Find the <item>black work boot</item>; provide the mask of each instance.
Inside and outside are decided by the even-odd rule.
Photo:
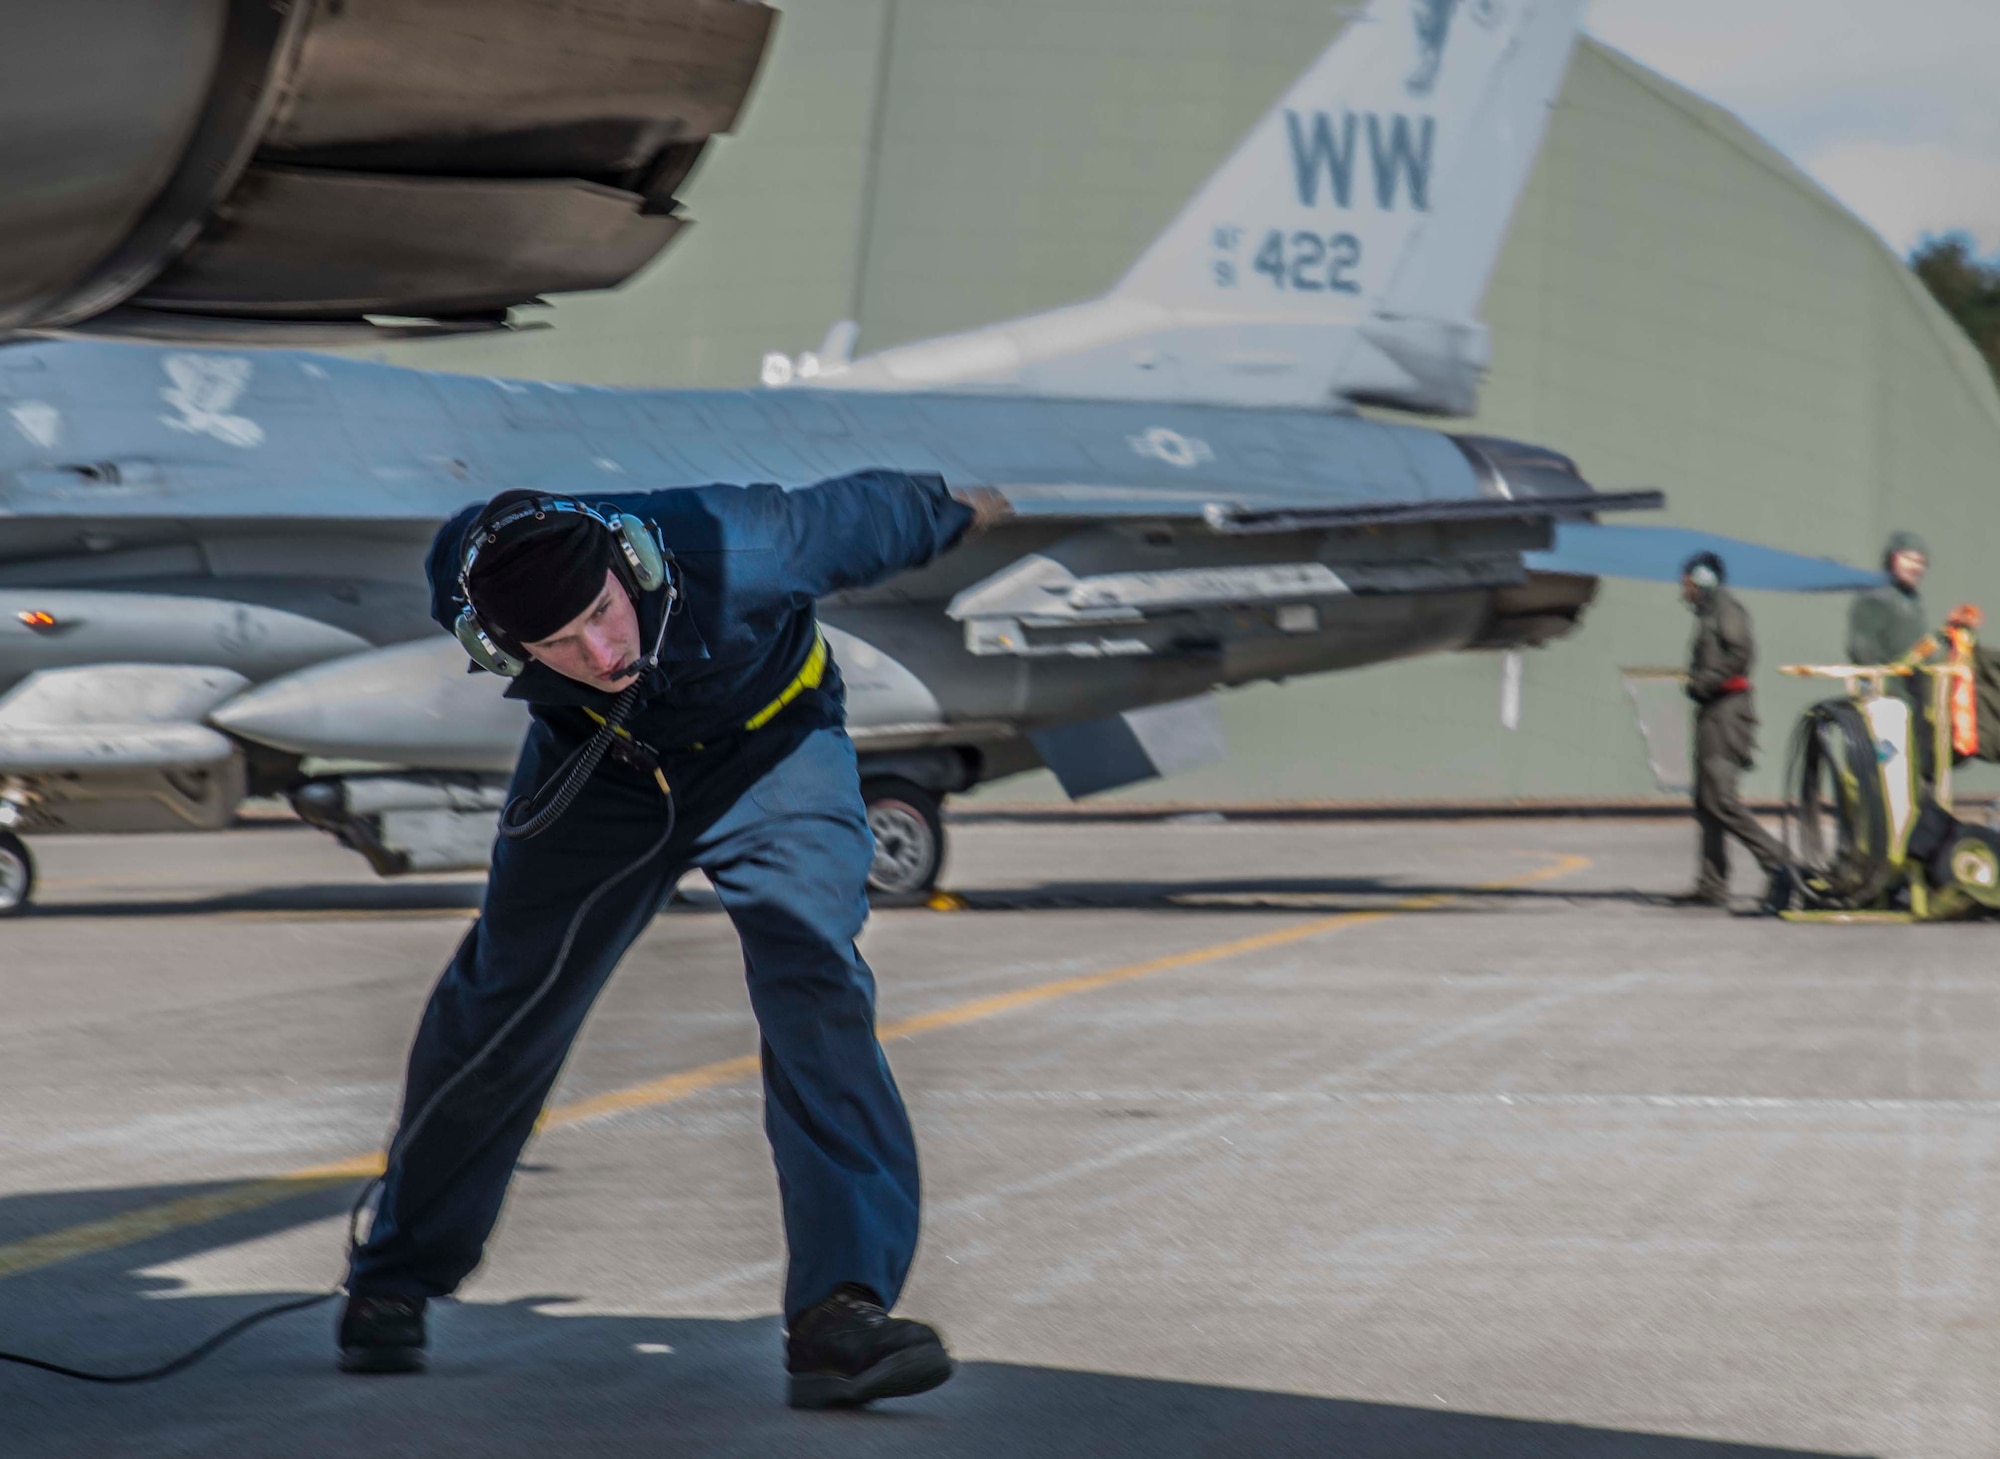
[[[1766,890],[1759,909],[1766,915],[1780,915],[1794,908],[1801,901],[1801,878],[1789,864],[1780,863],[1770,869]]]
[[[825,1300],[801,1312],[789,1324],[787,1347],[790,1407],[806,1409],[860,1406],[876,1399],[914,1395],[941,1385],[955,1369],[936,1331],[922,1323],[889,1317],[872,1290],[846,1283]]]
[[[426,1367],[425,1299],[357,1294],[348,1296],[338,1329],[339,1367],[344,1372],[364,1374],[418,1373]]]

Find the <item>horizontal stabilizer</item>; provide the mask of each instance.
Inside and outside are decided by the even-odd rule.
[[[1227,747],[1219,712],[1211,696],[1135,710],[1091,722],[1058,726],[1030,732],[1030,739],[1067,794],[1074,799],[1217,762],[1227,757]]]
[[[1526,554],[1526,565],[1533,571],[1670,583],[1678,581],[1682,564],[1695,554],[1708,550],[1722,559],[1730,587],[1785,592],[1836,592],[1865,590],[1887,581],[1882,573],[1828,559],[1791,552],[1687,528],[1563,522],[1558,525],[1555,545],[1549,551]]]

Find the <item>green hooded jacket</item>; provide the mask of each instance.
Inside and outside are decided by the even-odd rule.
[[[1850,663],[1865,665],[1888,664],[1900,658],[1930,631],[1931,626],[1919,592],[1891,582],[1857,595],[1849,610],[1846,654]],[[1911,550],[1928,553],[1922,538],[1910,532],[1898,532],[1891,537],[1884,553],[1884,566],[1897,551]]]
[[[1729,689],[1730,682],[1748,677],[1754,662],[1755,644],[1750,617],[1738,598],[1719,586],[1704,594],[1695,608],[1696,628],[1690,651],[1685,693],[1695,702],[1695,754],[1698,776],[1709,761],[1727,761],[1748,769],[1753,763],[1758,721],[1753,693],[1748,689]]]

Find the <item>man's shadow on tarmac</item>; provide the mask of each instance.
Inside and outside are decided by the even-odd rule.
[[[247,1459],[331,1456],[658,1456],[664,1454],[939,1459],[1177,1459],[1338,1455],[1345,1459],[1778,1459],[1795,1451],[1365,1402],[984,1361],[969,1362],[945,1389],[858,1413],[797,1413],[783,1407],[778,1320],[561,1315],[562,1298],[433,1306],[433,1369],[426,1377],[352,1378],[332,1371],[333,1303],[275,1319],[186,1374],[156,1384],[112,1389],[0,1366],[5,1452],[59,1459],[205,1454]],[[289,1292],[173,1297],[176,1282],[142,1275],[149,1268],[344,1214],[352,1189],[319,1185],[290,1200],[0,1280],[0,1346],[91,1368],[145,1368]],[[109,1191],[21,1195],[0,1200],[0,1246],[163,1202],[223,1191],[227,1187],[151,1187]]]
[[[438,916],[469,915],[481,907],[484,881],[460,880],[307,884],[263,888],[182,899],[155,897],[33,903],[22,915],[35,919],[134,919],[199,916],[335,917],[374,916]]]

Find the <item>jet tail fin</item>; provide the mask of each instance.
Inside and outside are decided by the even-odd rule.
[[[1514,208],[1534,160],[1575,40],[1583,0],[1373,0],[1276,104],[1113,290],[1113,297],[1164,305],[1179,313],[1339,331],[1352,339],[1343,364],[1324,385],[1330,395],[1455,412],[1467,410],[1486,361],[1485,331],[1475,318]]]
[[[1038,395],[1308,407],[1370,402],[1441,414],[1471,414],[1488,356],[1487,335],[1475,316],[1573,50],[1584,0],[1371,0],[1256,126],[1107,296],[1041,315],[891,349],[821,373],[815,383],[835,388],[1024,391]]]

